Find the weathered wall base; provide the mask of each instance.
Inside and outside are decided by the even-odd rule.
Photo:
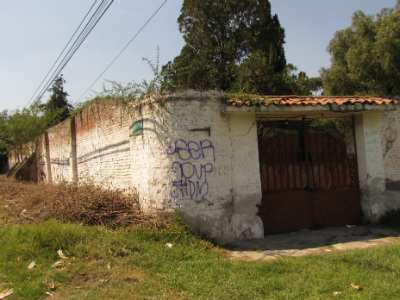
[[[385,216],[388,213],[393,211],[400,210],[400,191],[388,191],[384,192],[378,191],[371,191],[371,189],[361,189],[362,197],[362,207],[364,215],[364,221],[368,223],[374,224],[378,224],[381,218]]]
[[[399,130],[399,122],[398,122],[399,115],[398,111],[385,113],[371,112],[358,115],[355,118],[355,124],[358,164],[360,187],[362,197],[361,202],[365,222],[375,224],[379,222],[380,218],[390,211],[400,209],[400,190],[395,191],[396,185],[392,183],[392,190],[390,190],[390,182],[395,182],[399,179],[400,169],[394,170],[393,166],[399,166],[400,143],[397,139],[397,130]]]
[[[192,228],[201,233],[207,236],[211,239],[221,244],[228,243],[235,240],[235,235],[232,229],[232,208],[223,208],[219,209],[211,209],[195,211],[191,211],[177,210],[178,214],[182,216],[183,220]]]

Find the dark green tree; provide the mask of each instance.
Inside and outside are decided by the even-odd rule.
[[[54,125],[64,120],[70,116],[70,111],[72,108],[67,99],[68,93],[64,91],[64,86],[65,81],[61,74],[54,82],[52,87],[49,90],[51,93],[50,99],[48,101],[44,106],[45,111],[49,112],[50,114],[54,116],[54,120],[51,120],[50,124],[48,124],[49,127]]]
[[[8,164],[8,158],[9,140],[9,136],[7,130],[8,118],[8,114],[7,110],[3,110],[5,111],[0,112],[0,173],[7,171],[6,168]]]
[[[178,57],[164,66],[162,72],[164,80],[164,88],[193,89],[220,89],[227,91],[249,92],[264,94],[275,94],[290,93],[294,90],[288,77],[284,48],[284,30],[280,25],[277,15],[271,16],[271,6],[268,0],[222,0],[218,1],[208,0],[184,0],[178,20],[180,30],[186,43]]]
[[[343,30],[336,32],[327,49],[331,56],[331,60],[332,64],[330,68],[321,69],[320,73],[323,80],[324,93],[327,95],[350,95],[361,94],[379,96],[393,96],[400,95],[400,0],[398,0],[395,8],[385,9],[380,13],[375,16],[365,15],[361,10],[354,13],[351,26]]]
[[[288,76],[287,80],[289,81],[288,84],[291,88],[292,94],[301,95],[317,95],[322,93],[322,78],[318,77],[309,78],[304,71],[300,71],[299,73],[297,67],[293,66],[292,64],[288,64],[286,68]]]

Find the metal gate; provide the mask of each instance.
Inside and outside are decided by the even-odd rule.
[[[355,151],[353,118],[324,119],[317,120],[303,118],[299,120],[258,120],[258,127],[260,169],[263,195],[258,214],[262,218],[265,234],[296,230],[304,228],[320,228],[328,226],[337,226],[357,223],[361,215],[357,165]]]

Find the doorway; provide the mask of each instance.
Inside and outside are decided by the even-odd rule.
[[[258,120],[258,132],[262,197],[261,203],[258,207],[260,216],[263,222],[265,234],[284,232],[307,228],[319,228],[352,224],[359,222],[361,215],[360,195],[356,157],[353,121],[352,117],[331,119],[310,119],[303,118],[279,120],[265,119]]]

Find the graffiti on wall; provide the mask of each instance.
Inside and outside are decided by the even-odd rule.
[[[175,178],[171,182],[170,196],[175,199],[182,198],[189,198],[195,201],[205,201],[210,205],[213,203],[208,199],[209,187],[209,176],[214,172],[215,150],[213,145],[210,140],[205,139],[198,142],[194,141],[186,141],[182,139],[178,139],[171,146],[167,148],[167,154],[170,156],[174,156],[175,159],[171,165],[172,172],[176,174]]]

